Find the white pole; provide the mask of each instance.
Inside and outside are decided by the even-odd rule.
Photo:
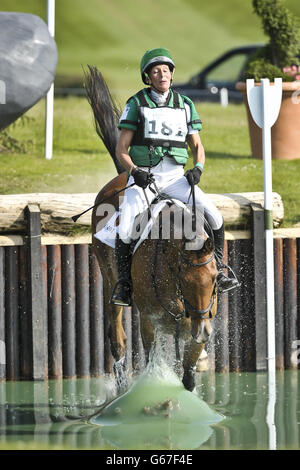
[[[247,94],[251,114],[255,122],[262,130],[263,156],[264,178],[264,204],[265,226],[266,266],[266,291],[267,313],[268,375],[268,390],[269,394],[266,421],[269,429],[269,449],[276,450],[276,428],[275,421],[276,387],[275,328],[274,274],[273,235],[272,200],[272,160],[271,137],[271,129],[277,118],[280,110],[282,95],[282,82],[281,78],[275,78],[273,86],[270,86],[269,79],[261,79],[261,86],[254,86],[254,79],[247,79]]]
[[[267,309],[267,333],[268,355],[268,391],[269,395],[268,402],[266,420],[269,430],[269,450],[276,450],[276,434],[275,415],[276,393],[276,366],[275,357],[276,353],[275,344],[275,312],[274,289],[274,264],[273,241],[272,195],[272,159],[271,136],[271,127],[266,116],[269,111],[270,99],[268,95],[270,87],[269,80],[261,79],[262,89],[263,120],[265,124],[262,129],[263,156],[264,178],[264,204],[265,226],[266,267],[266,287]]]
[[[264,203],[265,225],[266,262],[266,274],[267,308],[267,327],[268,349],[268,370],[272,373],[276,371],[275,358],[275,313],[274,290],[274,265],[273,242],[273,229],[272,206],[272,160],[271,137],[271,127],[268,122],[267,115],[269,111],[270,101],[269,96],[268,96],[270,87],[269,80],[262,79],[262,99],[264,120],[265,124],[262,129],[263,135],[263,155],[264,177]]]
[[[46,97],[46,122],[45,126],[46,130],[45,131],[45,159],[52,159],[53,147],[53,119],[54,97],[54,83],[52,83]],[[55,27],[55,0],[47,0],[47,18],[48,28],[51,36],[54,37]]]
[[[251,114],[255,122],[262,130],[263,159],[264,175],[264,203],[265,225],[266,266],[266,288],[267,319],[268,371],[274,374],[276,370],[275,353],[275,312],[274,289],[273,227],[272,208],[272,160],[271,137],[271,129],[277,118],[280,110],[282,95],[282,82],[281,78],[275,78],[273,86],[270,86],[269,79],[261,79],[261,86],[254,86],[254,79],[247,79],[247,94]]]

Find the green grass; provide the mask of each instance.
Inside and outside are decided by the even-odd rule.
[[[210,3],[198,0],[125,0],[90,0],[86,2],[79,0],[58,0],[56,4],[56,21],[55,34],[59,55],[56,83],[82,81],[82,67],[88,64],[97,65],[107,80],[111,88],[120,95],[133,93],[141,84],[138,71],[141,57],[147,49],[160,46],[168,47],[173,53],[176,63],[175,81],[187,80],[202,67],[229,48],[248,43],[264,42],[266,39],[262,31],[259,18],[253,13],[251,0],[216,0]],[[36,0],[0,0],[0,11],[17,11],[37,14],[46,20],[46,1]],[[300,2],[296,0],[287,0],[286,5],[300,17]]]
[[[116,174],[111,158],[94,130],[91,111],[86,100],[82,98],[56,98],[55,103],[54,114],[54,145],[53,158],[48,162],[44,157],[44,102],[40,102],[26,114],[30,118],[23,126],[19,120],[10,130],[12,136],[22,142],[30,141],[26,154],[18,153],[0,154],[0,194],[17,194],[33,192],[58,192],[67,193],[96,192],[110,179]],[[203,129],[200,134],[206,151],[206,160],[205,171],[201,180],[201,186],[206,193],[226,193],[263,191],[263,161],[251,158],[250,146],[245,107],[241,105],[229,105],[226,109],[217,104],[203,104],[196,106],[203,122]],[[285,217],[283,226],[288,227],[300,222],[299,206],[300,202],[300,160],[288,161],[273,160],[273,190],[279,193],[283,199],[285,210]]]
[[[86,3],[79,0],[58,0],[56,4],[56,23],[55,36],[59,55],[56,84],[82,82],[82,66],[89,64],[95,65],[101,70],[117,100],[123,106],[126,98],[142,86],[139,74],[139,61],[146,49],[162,45],[171,49],[176,62],[175,82],[188,79],[206,64],[228,48],[242,44],[266,41],[259,20],[252,12],[252,0],[217,0],[210,2],[195,0],[111,0],[90,0]],[[4,194],[30,192],[96,192],[110,178],[115,174],[114,166],[94,131],[89,105],[85,99],[55,99],[54,140],[54,158],[47,162],[44,157],[44,99],[26,114],[33,119],[21,125],[19,120],[10,132],[22,142],[27,141],[27,154],[0,154],[0,192]],[[231,105],[226,108],[210,104],[197,106],[205,127],[200,134],[206,149],[207,161],[201,183],[204,190],[209,193],[263,191],[263,173],[262,162],[251,158],[245,107]],[[300,160],[288,162],[273,161],[273,189],[282,195],[285,207],[285,227],[300,223],[299,208],[300,191],[298,179]],[[18,11],[36,14],[46,20],[46,0],[0,0],[0,11]],[[286,5],[300,17],[300,0],[287,0]]]
[[[20,120],[10,129],[10,133],[17,139],[27,143],[27,154],[15,153],[0,154],[1,175],[0,180],[0,193],[5,194],[36,192],[96,192],[114,172],[114,167],[104,147],[94,131],[91,110],[86,100],[78,98],[55,99],[54,116],[54,157],[48,161],[44,157],[45,113],[44,102],[40,102],[26,114],[31,118],[26,125],[21,125]]]

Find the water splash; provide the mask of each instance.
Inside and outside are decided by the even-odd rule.
[[[151,353],[147,367],[126,393],[112,401],[90,419],[90,423],[101,426],[101,436],[109,445],[119,449],[151,449],[155,448],[168,449],[193,449],[198,447],[209,438],[212,432],[211,424],[216,423],[222,420],[222,416],[213,411],[209,406],[194,393],[187,391],[179,378],[168,363],[172,358],[168,355],[162,353],[165,349],[164,344],[156,342],[156,346]]]
[[[171,342],[173,338],[169,335],[163,335],[159,328],[155,332],[155,340],[149,355],[148,363],[144,371],[141,375],[140,380],[147,380],[147,378],[152,381],[162,382],[177,385],[177,386],[181,384],[179,378],[173,369],[176,363],[173,344]]]

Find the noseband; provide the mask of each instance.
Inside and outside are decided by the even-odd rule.
[[[211,314],[207,317],[203,316],[210,311],[214,303],[215,299],[215,290],[214,288],[208,307],[204,309],[200,310],[199,310],[193,306],[185,299],[183,299],[186,313],[190,312],[196,315],[199,315],[201,319],[207,318],[211,318]],[[199,267],[204,266],[208,264],[214,260],[215,258],[214,251],[212,254],[208,259],[202,262],[198,263],[194,263],[187,258],[183,256],[182,250],[180,253],[181,262],[184,264],[187,264],[192,267]],[[182,287],[182,277],[178,276],[181,285]],[[179,274],[181,266],[179,265]]]
[[[183,310],[180,314],[176,314],[169,309],[164,305],[160,299],[157,286],[155,273],[156,274],[157,261],[159,248],[159,244],[162,245],[162,240],[156,240],[155,248],[154,261],[152,265],[152,271],[151,275],[152,281],[152,286],[155,293],[156,299],[162,308],[177,321],[185,317],[189,317],[191,313],[195,315],[199,316],[200,319],[207,319],[211,318],[210,311],[215,301],[216,296],[214,288],[208,307],[204,309],[200,310],[190,304],[184,297],[182,293],[182,286],[183,282],[182,278],[180,274],[181,268],[181,264],[186,264],[194,268],[204,266],[212,262],[215,258],[214,251],[212,254],[207,260],[197,263],[193,262],[183,255],[183,248],[180,252],[180,262],[178,268],[178,272],[174,274],[173,279],[176,289],[176,293],[177,297],[183,305]],[[170,271],[172,271],[170,265],[169,266]],[[209,315],[205,316],[208,312]]]

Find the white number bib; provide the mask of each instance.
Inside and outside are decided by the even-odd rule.
[[[185,142],[188,129],[187,128],[186,112],[185,109],[164,107],[158,108],[153,108],[143,107],[141,110],[144,117],[144,137],[149,139],[158,140],[162,140],[180,142]]]

